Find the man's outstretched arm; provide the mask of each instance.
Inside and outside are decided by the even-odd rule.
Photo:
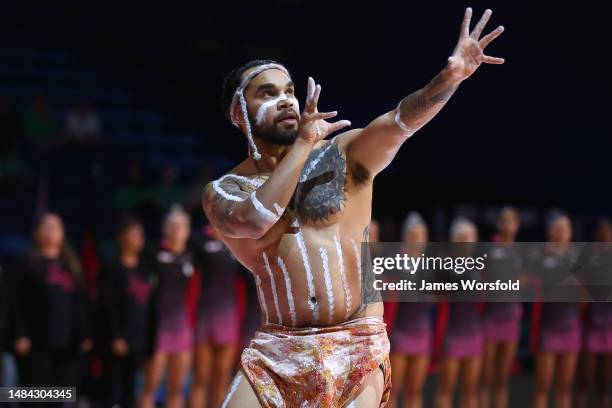
[[[496,64],[503,64],[503,59],[485,55],[484,50],[487,45],[503,32],[504,28],[500,26],[490,33],[480,38],[483,29],[491,15],[491,10],[486,10],[482,17],[470,34],[469,29],[472,11],[469,7],[465,13],[460,32],[458,43],[443,70],[424,87],[401,100],[396,109],[386,113],[374,120],[353,138],[347,146],[347,156],[350,163],[358,165],[366,170],[370,177],[373,177],[389,165],[403,143],[437,114],[451,97],[461,82],[474,73],[481,63]]]

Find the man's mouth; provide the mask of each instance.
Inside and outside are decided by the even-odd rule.
[[[297,123],[298,119],[298,115],[294,112],[290,111],[282,114],[276,119],[276,122],[279,123],[289,125],[293,125]]]

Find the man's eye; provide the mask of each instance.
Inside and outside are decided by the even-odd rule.
[[[288,89],[286,93],[290,95],[293,95],[294,94],[294,90],[292,89]]]

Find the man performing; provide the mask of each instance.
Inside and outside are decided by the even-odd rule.
[[[224,86],[224,107],[229,118],[249,139],[249,157],[227,174],[205,186],[203,206],[207,216],[238,260],[254,274],[264,324],[241,356],[242,368],[233,381],[223,407],[364,407],[385,406],[389,398],[390,386],[389,342],[386,333],[381,302],[365,302],[362,293],[360,242],[367,240],[374,177],[388,165],[404,142],[438,113],[463,80],[473,74],[482,63],[501,64],[503,59],[484,55],[484,48],[503,31],[503,26],[480,38],[491,11],[486,11],[471,33],[469,29],[472,11],[469,7],[465,12],[458,42],[444,69],[423,88],[407,96],[392,110],[380,116],[363,129],[351,129],[327,141],[328,135],[351,124],[347,121],[327,122],[336,112],[321,113],[317,109],[321,88],[309,77],[305,107],[301,115],[290,75],[283,66],[272,61],[253,61],[229,73]]]

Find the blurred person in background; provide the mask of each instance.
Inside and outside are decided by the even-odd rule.
[[[142,254],[145,242],[144,230],[139,220],[131,217],[124,217],[119,224],[117,238],[119,249],[118,257],[105,264],[99,275],[99,284],[100,302],[103,320],[103,336],[101,348],[104,358],[104,392],[106,400],[104,405],[109,407],[118,404],[123,407],[131,407],[135,405],[134,391],[136,375],[142,367],[148,349],[150,328],[150,301],[154,280],[153,267]]]
[[[391,345],[392,387],[389,408],[395,408],[399,406],[407,408],[419,408],[423,406],[423,389],[428,371],[433,339],[433,328],[431,316],[432,304],[424,302],[400,302],[395,319],[394,328],[391,338]],[[406,251],[410,257],[419,257],[425,251],[425,246],[428,241],[428,228],[422,217],[417,212],[412,212],[407,215],[402,226],[402,241],[407,243]],[[398,405],[400,396],[402,396],[402,403]]]
[[[576,402],[576,408],[585,408],[589,406],[588,402],[589,390],[594,385],[597,407],[602,408],[611,406],[612,368],[612,302],[598,302],[587,303],[582,328],[582,351],[579,358],[577,373]],[[599,277],[612,274],[610,259],[612,250],[612,225],[608,219],[601,219],[598,223],[595,234],[595,241],[603,245],[591,245],[587,258],[578,263],[584,265]],[[597,299],[608,298],[610,290],[610,285],[596,285],[599,287],[587,287],[588,290],[605,290]]]
[[[36,225],[33,237],[33,245],[27,254],[22,269],[16,274],[15,307],[15,333],[14,350],[18,358],[20,386],[77,386],[81,353],[90,351],[92,347],[90,313],[80,264],[76,254],[66,241],[63,222],[58,214],[46,213],[41,216]]]
[[[66,113],[64,124],[64,138],[68,144],[74,145],[86,150],[91,150],[101,143],[102,134],[102,126],[99,116],[92,106],[90,102],[86,100],[79,100],[75,107]]]
[[[25,135],[30,145],[39,150],[46,150],[59,143],[60,130],[60,126],[58,121],[52,112],[48,104],[46,96],[43,94],[36,95],[32,105],[23,115],[22,122]]]
[[[187,198],[187,193],[185,188],[180,183],[180,172],[178,167],[171,165],[166,165],[161,169],[159,183],[151,189],[152,199],[160,211],[162,211],[175,203],[182,205],[184,204]]]
[[[194,374],[189,401],[190,408],[208,407],[215,408],[221,405],[234,372],[234,362],[237,346],[239,342],[239,319],[235,292],[237,276],[241,267],[229,250],[219,238],[219,233],[209,224],[205,229],[205,233],[208,238],[203,244],[206,257],[206,266],[202,269],[201,280],[201,287],[197,309],[196,338],[196,345],[194,355]]]
[[[541,307],[541,313],[539,322],[540,332],[537,346],[535,380],[533,403],[534,408],[548,407],[549,392],[555,380],[555,408],[570,408],[572,401],[572,388],[578,353],[580,349],[581,333],[579,311],[578,304],[570,302],[542,302]],[[544,287],[551,287],[565,277],[575,263],[576,255],[571,247],[572,233],[572,225],[569,217],[562,213],[555,213],[549,217],[547,228],[548,243],[535,266]]]
[[[195,270],[197,256],[188,244],[190,233],[190,216],[179,206],[173,206],[164,219],[162,242],[156,254],[156,264],[158,279],[154,302],[155,328],[155,337],[153,357],[146,364],[145,382],[141,398],[142,407],[155,407],[155,397],[167,367],[166,405],[171,408],[184,406],[183,388],[192,363],[193,333],[188,311],[187,296],[188,287]]]
[[[485,335],[481,399],[481,408],[488,408],[491,404],[497,408],[504,408],[508,406],[509,394],[508,386],[511,372],[517,351],[522,313],[522,307],[520,302],[490,302],[485,304],[483,315],[484,337]],[[513,245],[520,226],[519,215],[513,207],[505,207],[500,211],[497,221],[497,239],[499,244],[492,247],[488,256],[487,269],[504,279],[516,279],[521,263],[520,255],[517,248]]]
[[[479,389],[482,362],[483,342],[482,324],[477,302],[451,302],[444,341],[444,348],[438,371],[438,386],[435,399],[435,406],[439,408],[451,407],[457,382],[459,380],[460,407],[468,408],[478,407]],[[450,226],[450,241],[456,245],[451,248],[453,256],[473,256],[473,247],[467,244],[478,242],[478,235],[475,223],[463,217],[457,217]]]

